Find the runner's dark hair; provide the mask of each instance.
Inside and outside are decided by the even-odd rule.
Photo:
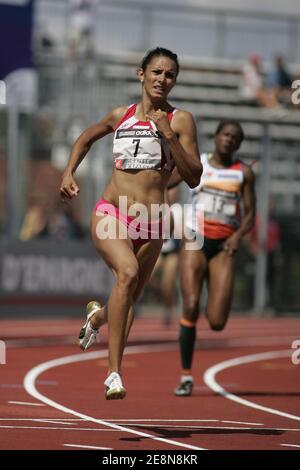
[[[143,58],[141,63],[141,67],[144,73],[148,65],[154,57],[158,57],[160,56],[167,57],[174,61],[176,65],[177,69],[177,75],[178,75],[180,68],[178,60],[177,54],[165,48],[161,47],[157,47],[153,49],[148,51],[147,52]]]
[[[244,133],[243,129],[241,125],[237,120],[231,119],[223,119],[225,120],[221,120],[216,130],[215,135],[217,135],[222,131],[224,127],[228,125],[232,125],[236,127],[239,133],[239,137],[240,143],[244,140]]]

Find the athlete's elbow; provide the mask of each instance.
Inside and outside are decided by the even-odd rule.
[[[76,142],[79,146],[80,145],[83,150],[88,151],[95,140],[95,139],[93,135],[89,129],[86,129],[78,138]]]
[[[202,175],[202,168],[198,169],[196,169],[191,176],[189,180],[187,183],[191,189],[195,188],[196,187],[200,184],[200,180]]]
[[[189,189],[190,188],[192,189],[195,188],[199,185],[199,180],[197,183],[196,180],[192,182],[188,182]]]

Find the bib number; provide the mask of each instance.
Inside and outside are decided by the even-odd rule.
[[[214,194],[204,193],[203,191],[200,195],[198,202],[204,206],[204,212],[208,214],[222,215],[231,217],[236,215],[236,201],[234,200],[232,201],[222,196]]]
[[[134,154],[133,156],[135,157],[137,156],[140,144],[140,139],[133,139],[132,143],[135,143],[136,145],[135,149]]]

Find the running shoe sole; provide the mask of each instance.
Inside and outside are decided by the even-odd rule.
[[[78,344],[80,348],[84,351],[88,349],[94,341],[90,342],[92,335],[90,337],[87,343],[85,345],[84,342],[87,327],[91,319],[95,314],[96,312],[102,308],[100,304],[101,303],[95,302],[97,301],[92,301],[87,304],[86,309],[88,313],[87,315],[87,319],[80,331],[78,339]],[[94,330],[96,335],[98,333],[99,329],[95,330]]]
[[[174,391],[175,396],[183,397],[186,396],[190,396],[192,395],[193,387],[193,383],[189,381],[185,382],[187,383],[184,382],[179,385]]]
[[[117,388],[111,389],[107,388],[107,389],[105,392],[105,396],[106,400],[110,400],[123,399],[126,397],[126,389],[122,387],[123,388]]]

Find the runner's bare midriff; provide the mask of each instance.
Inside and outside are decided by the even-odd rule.
[[[166,170],[125,170],[120,171],[115,169],[111,180],[105,189],[102,197],[110,202],[117,207],[119,207],[119,196],[126,196],[128,207],[136,203],[144,204],[149,209],[151,208],[151,204],[161,204],[165,202],[165,189],[170,176],[170,172]]]

